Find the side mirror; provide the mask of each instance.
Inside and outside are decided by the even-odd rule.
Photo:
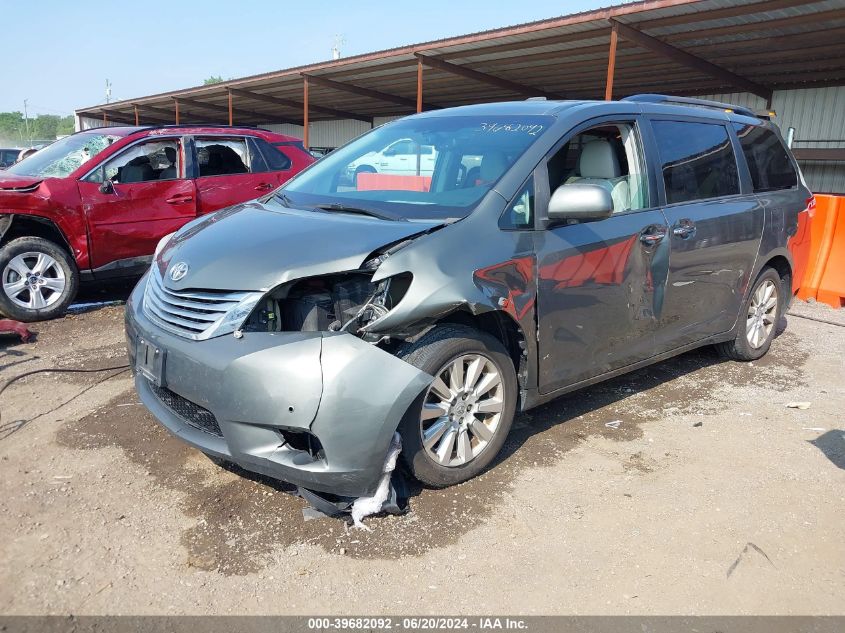
[[[584,221],[605,219],[613,214],[613,201],[610,191],[600,185],[592,184],[580,184],[574,183],[559,186],[552,195],[548,206],[548,216],[549,224],[555,224],[567,220],[577,220]]]
[[[109,179],[104,179],[102,183],[101,183],[99,187],[99,191],[104,194],[110,194],[115,192],[115,189],[113,181]]]

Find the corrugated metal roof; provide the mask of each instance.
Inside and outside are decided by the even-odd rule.
[[[309,85],[309,119],[314,120],[349,118],[342,113],[368,118],[410,113],[416,99],[417,53],[460,67],[446,70],[425,65],[423,99],[429,107],[443,107],[472,102],[524,98],[525,90],[514,89],[512,84],[569,98],[602,98],[604,94],[612,19],[767,89],[845,84],[845,0],[646,0],[560,17],[261,74],[225,82],[80,109],[79,115],[100,118],[105,111],[110,120],[134,122],[136,108],[141,122],[172,122],[178,99],[181,122],[228,120],[229,88],[261,94],[264,100],[239,93],[232,97],[234,123],[303,122],[303,74],[316,77]],[[670,92],[682,94],[735,91],[738,85],[729,75],[711,72],[645,48],[619,37],[613,95],[619,97],[638,92]],[[485,74],[487,78],[461,76],[461,68]],[[374,98],[373,93],[354,93],[356,87],[394,97]],[[337,82],[329,87],[316,83],[319,77]],[[266,97],[287,100],[269,103]],[[348,87],[340,91],[338,82]]]

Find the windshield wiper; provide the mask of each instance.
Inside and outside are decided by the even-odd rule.
[[[284,206],[289,208],[293,206],[290,199],[282,190],[278,189],[278,190],[271,192],[269,195],[270,198],[274,197],[280,200],[280,201]]]
[[[403,217],[372,209],[345,205],[338,203],[332,203],[330,204],[322,204],[314,205],[314,209],[320,209],[326,211],[359,214],[390,221],[408,221]]]

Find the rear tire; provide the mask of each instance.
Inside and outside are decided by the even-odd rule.
[[[433,328],[419,340],[400,349],[397,356],[436,378],[423,397],[419,411],[412,411],[401,421],[399,429],[403,444],[403,458],[414,477],[426,485],[438,488],[454,485],[469,480],[483,471],[498,454],[510,430],[515,412],[518,389],[513,361],[501,343],[490,335],[463,325],[446,325]]]
[[[724,357],[738,361],[751,361],[759,359],[767,353],[775,336],[785,303],[783,295],[784,289],[780,274],[773,268],[765,267],[758,276],[740,314],[735,340],[717,344],[716,349]]]
[[[62,315],[77,293],[79,282],[79,274],[74,261],[67,251],[51,241],[37,237],[23,237],[11,241],[0,248],[0,312],[15,320],[27,322],[46,320]]]

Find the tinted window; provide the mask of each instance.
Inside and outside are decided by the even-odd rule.
[[[263,139],[257,138],[253,138],[254,141],[260,149],[266,161],[270,171],[282,171],[290,169],[291,165],[291,159],[280,149],[271,145]]]
[[[261,153],[257,148],[256,139],[247,139],[249,158],[249,168],[251,173],[261,173],[270,171],[264,158]]]
[[[791,188],[797,185],[797,175],[784,145],[773,131],[762,127],[738,123],[734,123],[734,127],[739,138],[743,153],[749,168],[755,192],[760,192]]]
[[[659,153],[668,204],[730,195],[739,193],[739,182],[736,161],[726,127],[719,124],[667,121],[653,121],[653,127]]]

